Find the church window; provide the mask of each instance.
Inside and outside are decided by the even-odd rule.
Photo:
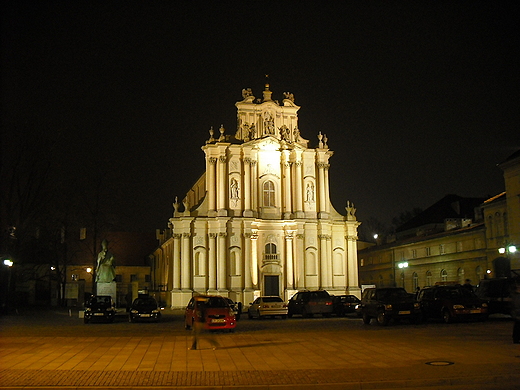
[[[266,207],[274,207],[275,205],[275,190],[274,183],[271,181],[267,181],[263,183],[263,205]]]
[[[276,245],[272,243],[269,243],[265,245],[265,260],[278,260],[278,257]]]

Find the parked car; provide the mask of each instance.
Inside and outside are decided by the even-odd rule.
[[[488,314],[488,309],[487,304],[479,299],[471,290],[460,285],[439,285],[435,286],[423,288],[418,295],[422,315],[424,319],[433,318],[442,318],[445,323],[450,323],[456,320],[471,319],[478,319],[483,320],[487,318]]]
[[[237,321],[240,319],[241,311],[242,304],[239,302],[235,302],[231,299],[227,297],[224,297],[228,304],[232,309],[235,315]]]
[[[132,304],[129,311],[129,322],[135,322],[139,320],[145,320],[157,322],[161,319],[161,314],[160,309],[157,302],[153,297],[147,296],[143,296],[135,299]]]
[[[356,306],[362,301],[354,295],[339,295],[337,296],[332,296],[333,300],[333,312],[338,316],[344,316],[349,313],[356,313]]]
[[[368,288],[363,291],[360,310],[364,324],[369,324],[372,318],[376,318],[378,325],[386,325],[392,320],[408,319],[412,323],[419,321],[421,314],[420,306],[412,294],[407,293],[405,288],[393,287],[387,288]]]
[[[262,296],[255,299],[255,301],[251,303],[248,312],[248,318],[252,318],[256,317],[261,319],[262,318],[269,316],[273,317],[277,316],[281,316],[283,319],[287,318],[288,310],[287,305],[281,297],[275,296]]]
[[[188,330],[193,328],[194,322],[200,318],[204,314],[204,328],[208,330],[225,330],[233,331],[236,326],[236,317],[233,310],[223,296],[203,295],[197,295],[199,296],[192,297],[187,306],[185,312],[185,328]]]
[[[332,298],[326,290],[319,290],[317,291],[298,291],[288,302],[288,315],[290,319],[294,315],[301,315],[304,317],[311,317],[315,314],[320,314],[324,317],[330,317],[333,311],[333,303]]]
[[[85,303],[84,314],[84,323],[87,323],[94,319],[99,319],[103,320],[107,322],[113,322],[115,318],[116,312],[115,306],[111,296],[96,296],[92,295]]]
[[[498,313],[503,314],[511,314],[511,295],[515,288],[515,283],[513,278],[503,278],[499,278],[485,279],[480,281],[475,290],[475,295],[488,304],[488,314],[494,314]]]

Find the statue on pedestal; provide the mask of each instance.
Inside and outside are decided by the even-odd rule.
[[[114,281],[116,276],[115,272],[114,257],[112,253],[108,251],[108,242],[105,238],[102,243],[102,249],[99,253],[97,258],[96,279],[96,283],[110,283]]]

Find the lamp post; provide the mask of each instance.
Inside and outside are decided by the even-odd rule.
[[[7,268],[8,274],[7,286],[6,297],[4,308],[6,310],[8,310],[9,306],[10,288],[11,290],[10,284],[11,286],[11,269],[13,265],[14,264],[12,260],[8,259],[4,259],[3,262],[4,266],[8,267]]]

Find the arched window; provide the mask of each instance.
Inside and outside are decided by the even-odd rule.
[[[461,285],[462,284],[465,282],[465,273],[463,268],[459,268],[457,272],[458,276],[458,281]]]
[[[276,260],[278,259],[277,248],[275,244],[273,243],[267,243],[265,246],[265,260]]]
[[[413,286],[413,291],[415,292],[419,286],[419,280],[418,275],[415,271],[412,276]]]
[[[271,181],[265,181],[263,184],[263,203],[264,207],[274,207],[275,205],[275,187],[273,182]]]
[[[431,271],[427,271],[426,274],[426,286],[431,286],[432,284],[432,275]]]
[[[440,277],[441,275],[441,280],[442,282],[446,282],[448,279],[448,274],[446,270],[444,268],[442,271],[441,269]]]

